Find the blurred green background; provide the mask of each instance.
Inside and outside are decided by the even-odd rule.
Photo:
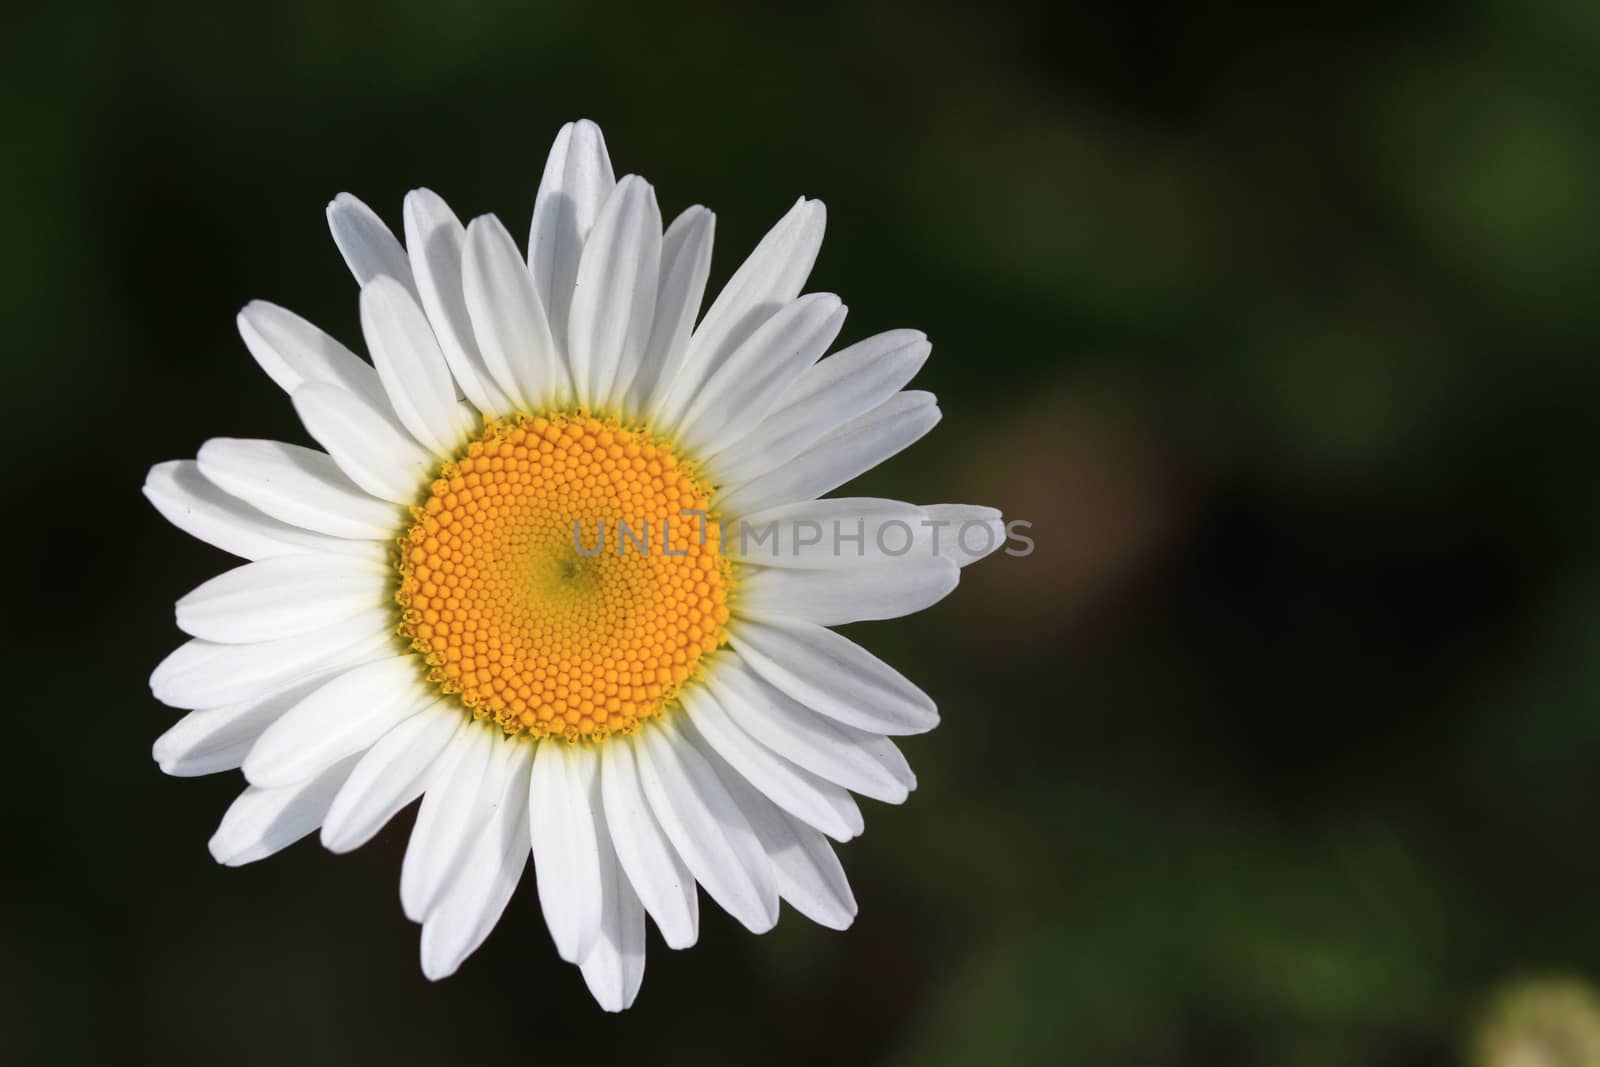
[[[1600,388],[1600,6],[1581,0],[1376,3],[1222,12],[1192,3],[680,5],[280,3],[270,7],[82,1],[8,6],[0,21],[6,449],[12,457],[7,637],[12,672],[1,801],[0,1061],[286,1064],[767,1063],[1193,1065],[1588,1064],[1581,1054],[1518,1061],[1482,1029],[1518,1025],[1492,1006],[1530,976],[1600,977],[1600,613],[1594,444]],[[831,231],[812,283],[853,305],[845,341],[899,325],[926,329],[936,352],[917,383],[940,394],[945,421],[923,444],[857,483],[862,493],[993,504],[1034,523],[1035,556],[986,560],[935,610],[852,633],[921,683],[942,705],[943,727],[905,744],[921,786],[904,808],[869,805],[867,835],[841,850],[862,910],[844,936],[786,917],[762,939],[707,907],[700,946],[674,954],[653,937],[643,994],[627,1016],[603,1018],[550,943],[528,885],[484,949],[442,985],[423,981],[396,887],[409,816],[357,854],[336,859],[309,842],[242,871],[214,866],[204,845],[240,779],[166,780],[147,751],[175,715],[148,696],[147,673],[179,639],[170,602],[228,562],[164,524],[137,491],[149,464],[191,454],[211,435],[306,438],[233,334],[233,313],[253,296],[281,302],[356,342],[356,292],[323,228],[323,204],[350,189],[397,223],[404,191],[427,184],[467,216],[492,211],[524,234],[544,155],[561,122],[584,115],[602,123],[619,171],[646,174],[669,215],[700,201],[719,212],[715,285],[799,193],[827,201]],[[1569,984],[1528,1025],[1581,1032],[1594,1006]]]

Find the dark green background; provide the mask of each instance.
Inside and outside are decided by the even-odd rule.
[[[1595,414],[1600,397],[1600,6],[1559,0],[1347,4],[1223,13],[1204,5],[813,5],[343,4],[306,0],[264,8],[203,3],[31,3],[0,14],[0,308],[5,350],[7,685],[0,932],[0,1061],[288,1064],[713,1063],[1415,1065],[1459,1062],[1488,997],[1524,975],[1600,975],[1600,706]],[[217,868],[204,845],[240,779],[166,780],[148,746],[176,715],[149,698],[147,672],[178,641],[170,602],[228,563],[164,524],[137,492],[145,470],[216,435],[304,438],[285,399],[254,367],[233,332],[233,313],[253,296],[280,301],[355,342],[356,292],[324,230],[324,202],[350,189],[397,223],[403,192],[425,183],[467,216],[494,210],[522,235],[546,150],[560,123],[583,115],[602,123],[618,169],[646,174],[669,215],[696,201],[718,211],[717,282],[799,193],[827,201],[831,230],[812,282],[853,305],[846,340],[900,325],[926,329],[936,349],[918,384],[939,393],[945,421],[922,445],[858,483],[864,493],[993,504],[1034,523],[1036,555],[981,563],[947,601],[917,618],[853,629],[938,699],[944,725],[905,744],[921,786],[904,808],[869,805],[867,835],[842,850],[862,911],[844,936],[786,917],[759,939],[708,906],[697,948],[673,954],[654,939],[638,1006],[604,1018],[553,950],[527,885],[487,945],[447,982],[426,984],[396,894],[404,825],[348,858],[306,843],[242,871]]]

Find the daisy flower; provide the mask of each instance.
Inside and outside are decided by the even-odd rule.
[[[246,560],[177,601],[176,624],[192,638],[158,665],[149,683],[157,700],[188,712],[153,745],[163,771],[185,777],[241,768],[248,783],[209,842],[214,859],[232,867],[263,858],[315,831],[333,852],[356,849],[420,796],[400,877],[401,905],[421,928],[421,969],[432,980],[451,974],[490,934],[531,860],[539,901],[557,950],[608,1011],[629,1007],[642,981],[647,913],[673,949],[698,939],[698,890],[758,934],[776,924],[780,899],[825,927],[847,928],[857,908],[831,843],[859,835],[864,823],[853,794],[899,804],[916,782],[892,738],[935,726],[935,703],[894,669],[828,627],[914,613],[950,593],[962,566],[1000,545],[1002,518],[990,508],[822,496],[920,439],[941,417],[932,394],[903,389],[930,353],[922,333],[892,330],[826,356],[846,316],[837,296],[802,292],[824,235],[824,205],[803,198],[774,226],[701,315],[712,247],[713,214],[692,206],[664,228],[652,187],[635,175],[616,180],[599,128],[581,121],[559,131],[536,195],[526,257],[497,217],[461,222],[436,194],[419,188],[404,199],[404,243],[361,201],[343,194],[327,208],[333,238],[360,287],[360,321],[371,363],[285,308],[254,301],[237,318],[246,348],[290,400],[317,448],[266,440],[210,439],[194,459],[155,465],[143,489],[160,514],[189,534]]]

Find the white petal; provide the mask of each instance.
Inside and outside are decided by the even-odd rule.
[[[708,687],[687,687],[679,696],[691,722],[704,742],[749,783],[781,807],[838,840],[845,842],[861,831],[859,812],[845,790],[800,768],[754,739],[720,704]],[[854,809],[857,816],[852,820],[845,813]]]
[[[236,867],[270,856],[313,832],[319,825],[334,797],[356,762],[353,757],[334,765],[308,781],[277,789],[263,789],[252,786],[245,789],[227,810],[218,829],[207,844],[216,862]]]
[[[777,406],[750,433],[706,460],[714,484],[737,484],[771,471],[797,456],[805,448],[888,399],[915,376],[932,349],[921,332],[912,330],[897,330],[877,335],[841,350],[806,370],[779,400]]]
[[[593,408],[611,409],[631,384],[640,364],[653,322],[662,248],[662,223],[653,188],[635,175],[623,177],[604,204],[583,246],[569,318],[567,347],[577,402]]]
[[[893,777],[909,792],[916,788],[917,781],[916,776],[900,749],[890,738],[879,735],[871,735],[861,743],[861,746],[881,769]]]
[[[618,741],[601,745],[601,794],[610,838],[624,873],[671,948],[680,949],[694,945],[698,935],[698,901],[694,877],[671,845],[649,805],[639,781],[634,744]]]
[[[244,715],[255,708],[254,704],[236,704],[220,708],[189,712],[158,739],[153,747],[153,755],[163,773],[177,777],[196,777],[238,768],[262,727]],[[236,718],[245,718],[237,731],[232,728]]]
[[[310,634],[253,644],[220,644],[194,638],[174,651],[153,671],[150,682],[154,697],[170,706],[188,708],[213,707],[258,698],[286,687],[310,673],[340,665],[358,665],[393,647],[393,612],[385,609],[368,612]]]
[[[654,813],[679,854],[709,895],[752,932],[763,933],[777,922],[777,896],[769,864],[743,815],[704,758],[666,718],[649,723],[636,738],[635,751],[642,785]]]
[[[527,264],[535,281],[542,306],[548,310],[556,340],[564,349],[566,326],[583,247],[600,209],[615,187],[614,173],[600,128],[588,119],[567,124],[560,130],[551,149],[536,197],[530,231]]]
[[[421,922],[452,878],[465,851],[485,823],[489,813],[486,787],[497,730],[482,724],[471,724],[456,736],[440,758],[414,824],[402,866],[401,897],[404,914],[414,922]]]
[[[648,411],[657,392],[675,379],[687,351],[688,341],[701,305],[710,267],[715,217],[709,210],[697,205],[686,210],[668,227],[662,242],[660,276],[654,318],[647,347],[631,390],[630,412]]]
[[[181,777],[197,776],[240,767],[250,748],[268,726],[326,680],[330,675],[324,671],[279,691],[252,700],[189,712],[153,743],[152,755],[164,773]]]
[[[342,344],[308,321],[280,306],[258,300],[252,302],[239,312],[236,323],[246,347],[264,370],[285,392],[291,394],[304,384],[315,383],[334,385],[363,396],[374,403],[384,403],[384,394],[375,369]]]
[[[926,507],[929,522],[941,524],[943,535],[936,547],[940,554],[951,559],[962,568],[987,556],[1005,544],[1007,537],[1003,516],[997,509],[982,506],[945,504]]]
[[[717,506],[727,515],[738,516],[781,504],[812,499],[835,488],[883,462],[925,435],[939,421],[940,413],[932,394],[919,391],[902,391],[863,416],[857,417],[811,446],[782,467],[740,485],[727,487]]]
[[[569,394],[571,380],[552,333],[552,323],[510,235],[495,216],[481,216],[468,225],[463,273],[464,296],[476,339],[487,369],[498,386],[521,410],[532,411],[547,407]]]
[[[324,446],[347,476],[372,495],[405,506],[416,502],[429,480],[435,458],[382,412],[350,393],[326,385],[305,385],[291,396],[296,410],[311,436]]]
[[[652,410],[658,424],[675,425],[711,374],[771,315],[798,296],[814,263],[825,228],[825,210],[821,202],[801,199],[769,232],[723,288],[692,335],[678,374],[660,390]]]
[[[363,754],[340,791],[323,822],[321,837],[323,845],[337,854],[353,850],[368,842],[392,817],[424,792],[436,760],[456,735],[466,727],[466,717],[452,701],[442,700],[399,722]]]
[[[894,748],[886,738],[849,727],[815,713],[774,688],[734,659],[727,659],[706,681],[731,716],[760,742],[787,759],[825,779],[873,799],[895,804],[903,802],[915,780],[908,782],[897,758],[889,756],[884,747]]]
[[[720,776],[748,818],[771,862],[780,895],[801,913],[818,924],[838,931],[849,928],[858,910],[843,869],[831,846],[817,830],[797,820],[755,789],[726,763],[714,762]]]
[[[934,702],[920,689],[887,664],[846,637],[818,625],[794,620],[744,620],[730,630],[731,644],[745,663],[778,689],[803,704],[842,723],[875,733],[898,735],[923,733],[938,725],[938,714]]]
[[[287,524],[232,496],[205,478],[195,461],[171,461],[151,467],[143,488],[144,494],[165,519],[191,536],[232,554],[250,560],[309,553],[334,553],[374,560],[387,558],[384,547],[372,543],[327,536]]]
[[[737,609],[740,617],[757,618],[780,616],[803,619],[826,626],[844,625],[852,622],[898,618],[929,608],[949,594],[959,584],[959,566],[947,558],[909,557],[869,566],[826,570],[804,570],[775,567],[756,567],[741,579]]]
[[[822,570],[872,566],[920,554],[932,556],[930,530],[922,524],[929,516],[918,506],[898,501],[875,498],[829,498],[777,506],[746,516],[727,526],[724,535],[724,553],[741,562],[777,567]]]
[[[601,813],[598,832],[602,894],[602,923],[595,945],[579,965],[586,984],[602,1010],[618,1013],[632,1005],[642,983],[645,961],[645,912],[620,868],[606,836],[604,818]]]
[[[685,446],[697,453],[715,453],[745,435],[758,425],[782,395],[804,371],[820,359],[836,337],[846,317],[846,310],[835,295],[818,293],[804,296],[781,308],[751,334],[708,379],[689,406],[678,431]]]
[[[271,558],[241,565],[206,582],[176,602],[176,616],[179,627],[193,636],[220,643],[245,643],[274,640],[321,629],[368,611],[386,607],[390,574],[385,564],[342,556],[302,555]]]
[[[593,947],[601,925],[601,874],[594,813],[600,802],[597,779],[598,765],[594,753],[556,738],[539,741],[533,760],[528,799],[530,832],[538,892],[546,922],[561,957],[571,963],[580,963]]]
[[[523,874],[529,853],[527,815],[529,746],[524,739],[502,737],[495,740],[491,775],[493,786],[483,826],[465,850],[459,872],[424,920],[420,946],[422,967],[426,977],[435,981],[454,973],[462,961],[482,944],[499,920]]]
[[[373,497],[354,484],[325,452],[277,441],[220,438],[207,441],[197,453],[198,468],[207,480],[266,514],[285,523],[340,539],[388,540],[406,526],[405,513],[390,502]]]
[[[361,290],[360,305],[362,328],[380,377],[398,419],[412,436],[442,458],[450,456],[459,448],[473,428],[456,399],[451,374],[429,324],[414,295],[389,276],[379,276]]]
[[[415,655],[408,653],[358,666],[325,683],[271,725],[254,746],[242,765],[246,777],[252,784],[269,789],[305,780],[348,756],[365,751],[395,725],[422,710],[426,696]]]
[[[326,213],[331,233],[338,248],[359,286],[364,287],[378,276],[392,277],[414,293],[415,288],[409,261],[404,248],[385,223],[364,203],[349,193],[341,193],[327,206]]]
[[[463,293],[463,252],[467,231],[442,198],[428,189],[417,189],[406,195],[404,213],[406,244],[421,303],[456,383],[471,402],[483,413],[499,416],[510,413],[514,406],[495,382],[481,358]]]

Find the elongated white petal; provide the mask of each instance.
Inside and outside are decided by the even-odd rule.
[[[345,346],[305,319],[275,304],[259,300],[248,304],[237,316],[237,327],[248,350],[272,380],[290,395],[304,384],[317,383],[338,386],[380,404],[385,402],[382,388],[374,368]]]
[[[326,213],[331,233],[341,254],[359,286],[364,287],[378,276],[392,277],[414,293],[415,288],[409,260],[403,247],[389,228],[370,207],[349,193],[341,193],[327,206]]]
[[[760,423],[780,397],[802,373],[819,359],[836,337],[846,317],[846,310],[835,295],[820,293],[803,296],[777,311],[750,335],[706,381],[697,397],[690,403],[678,431],[685,446],[698,453],[714,453],[742,437]]]
[[[565,348],[568,317],[584,244],[601,209],[617,183],[600,127],[587,119],[565,125],[554,140],[535,200],[530,232],[527,262],[543,307],[548,310],[557,343]]]
[[[892,736],[928,732],[939,722],[935,702],[893,668],[846,637],[818,625],[797,620],[773,619],[769,620],[744,620],[730,630],[730,642],[742,660],[770,684],[813,710],[861,730]]]
[[[917,781],[916,776],[909,763],[898,746],[890,738],[880,735],[871,735],[862,742],[861,747],[878,766],[897,781],[909,792],[916,788]]]
[[[544,916],[560,956],[569,962],[579,963],[590,953],[599,934],[602,916],[600,854],[596,839],[595,811],[600,803],[595,753],[554,738],[537,743],[528,795],[530,832],[538,892]]]
[[[353,756],[330,767],[310,780],[282,788],[264,789],[253,786],[246,788],[227,810],[218,829],[207,844],[216,862],[233,868],[265,858],[287,847],[316,830],[336,794],[356,762]]]
[[[486,367],[496,384],[520,409],[530,411],[547,407],[570,394],[570,376],[552,332],[552,323],[510,235],[495,216],[481,216],[468,225],[463,272],[464,296],[476,339]]]
[[[742,518],[726,528],[724,550],[729,557],[746,563],[809,570],[825,570],[874,566],[899,559],[932,556],[931,529],[923,525],[928,516],[922,508],[904,502],[874,498],[827,498],[777,506]]]
[[[734,658],[724,662],[707,682],[730,714],[751,735],[778,754],[825,779],[873,799],[896,804],[903,802],[914,784],[901,768],[901,761],[887,755],[884,746],[894,747],[885,737],[852,728],[815,713],[774,688]]]
[[[645,963],[645,912],[622,871],[607,838],[604,817],[602,813],[598,818],[599,867],[601,874],[602,923],[595,944],[579,966],[586,984],[603,1011],[619,1012],[632,1005],[642,983]]]
[[[502,416],[511,412],[514,406],[489,373],[480,354],[463,292],[463,253],[467,230],[441,197],[427,189],[417,189],[406,195],[404,213],[406,245],[421,302],[455,381],[472,404],[487,415]]]
[[[729,280],[691,336],[682,364],[672,381],[661,390],[652,408],[658,424],[676,425],[704,383],[764,321],[799,294],[819,252],[825,225],[825,210],[820,201],[801,199],[769,232]]]
[[[275,640],[320,629],[386,605],[389,571],[382,563],[342,556],[298,555],[271,558],[241,565],[204,583],[176,602],[176,616],[179,627],[193,636],[221,643],[244,643]]]
[[[374,560],[386,558],[384,547],[368,542],[343,539],[305,530],[269,516],[208,480],[194,461],[171,461],[151,467],[143,487],[144,495],[165,519],[186,533],[231,554],[250,560],[302,554],[329,553]]]
[[[436,760],[466,724],[466,716],[448,700],[441,700],[396,724],[362,755],[336,797],[322,825],[321,843],[335,853],[348,852],[368,842],[391,818],[425,791]]]
[[[313,671],[363,663],[393,646],[393,624],[391,611],[380,608],[308,634],[253,644],[222,644],[194,639],[179,647],[156,667],[149,682],[154,696],[163,703],[182,708],[208,708],[258,698],[281,689]]]
[[[959,568],[954,561],[941,557],[908,557],[862,567],[826,570],[802,570],[777,567],[756,567],[741,580],[737,610],[742,617],[762,618],[780,616],[803,619],[829,627],[854,622],[897,618],[929,608],[949,594],[959,584]]]
[[[457,402],[451,374],[427,319],[412,292],[388,276],[378,276],[362,288],[360,300],[361,321],[365,337],[394,412],[410,435],[443,459],[455,453],[473,428]]]
[[[630,392],[629,412],[650,411],[653,397],[675,379],[687,351],[687,344],[700,308],[710,267],[715,217],[707,208],[696,205],[682,212],[668,228],[663,238],[659,283],[654,317],[647,346]]]
[[[636,176],[628,175],[618,183],[600,211],[583,247],[570,309],[567,347],[577,403],[610,410],[633,382],[647,344],[654,315],[662,247],[662,223],[653,188]]]
[[[620,742],[601,745],[601,791],[608,832],[624,874],[671,948],[680,949],[694,945],[698,935],[698,901],[694,877],[673,848],[650,807],[639,780],[634,745]]]
[[[684,690],[681,699],[690,720],[705,743],[754,787],[781,807],[840,841],[848,840],[860,832],[859,810],[855,824],[844,814],[854,806],[845,790],[802,769],[775,753],[751,736],[726,710],[706,686]]]
[[[721,778],[746,816],[773,865],[774,876],[781,897],[812,921],[831,929],[844,930],[852,923],[858,909],[843,869],[832,847],[816,829],[799,821],[757,790],[724,761],[712,760]]]
[[[982,506],[946,504],[929,506],[925,509],[930,523],[937,524],[944,535],[935,547],[940,554],[951,559],[963,568],[991,554],[1005,544],[1007,537],[1003,515],[996,509]]]
[[[252,704],[237,704],[221,708],[190,712],[158,739],[153,748],[153,754],[162,772],[175,777],[196,777],[238,768],[259,733],[259,727],[249,720],[236,731],[232,731],[232,719],[253,708]]]
[[[904,390],[864,415],[857,417],[811,446],[782,467],[724,491],[718,505],[725,514],[736,516],[761,510],[780,504],[812,499],[835,488],[883,462],[925,435],[939,420],[941,414],[931,393]]]
[[[713,899],[754,933],[765,932],[777,922],[777,896],[769,864],[747,822],[708,763],[667,718],[653,722],[637,736],[635,748],[641,782],[652,809],[681,858]]]
[[[707,459],[707,468],[716,484],[737,484],[766,473],[793,459],[812,444],[880,404],[911,380],[932,351],[923,334],[913,330],[896,330],[874,336],[831,355],[805,371],[783,395],[770,413],[748,434]]]
[[[695,740],[746,817],[771,862],[779,896],[812,921],[830,929],[848,929],[856,916],[856,894],[850,892],[850,882],[832,847],[822,835],[778,806],[706,746],[703,736],[695,736]]]
[[[330,455],[314,449],[276,441],[220,438],[207,441],[198,452],[197,461],[201,475],[218,487],[281,522],[333,537],[363,540],[388,540],[406,526],[403,510],[360,489],[339,468]]]
[[[321,385],[305,385],[291,396],[296,410],[311,436],[325,447],[344,473],[370,494],[403,506],[415,503],[427,483],[435,460],[431,453],[386,416],[351,393]]]
[[[762,818],[758,831],[773,863],[781,896],[802,914],[821,926],[842,931],[851,926],[857,913],[857,905],[844,870],[833,848],[822,834],[781,811],[770,809],[782,826]]]
[[[495,731],[486,727],[470,725],[456,736],[439,760],[415,822],[402,867],[401,898],[404,914],[414,922],[422,922],[458,867],[458,862],[487,819],[489,807],[482,792],[488,781]]]
[[[292,784],[314,776],[327,766],[365,750],[397,724],[421,710],[426,697],[415,656],[408,653],[355,667],[322,685],[266,729],[243,763],[244,776],[254,785],[269,788]]]
[[[498,922],[524,872],[529,854],[527,814],[530,747],[520,738],[496,738],[493,743],[491,780],[482,827],[465,849],[459,872],[424,920],[420,945],[422,968],[426,977],[436,981],[453,973],[463,960],[480,946]]]
[[[255,699],[189,712],[153,743],[152,755],[164,773],[181,777],[197,776],[239,767],[250,748],[268,726],[331,676],[326,672],[317,672],[280,690]]]

